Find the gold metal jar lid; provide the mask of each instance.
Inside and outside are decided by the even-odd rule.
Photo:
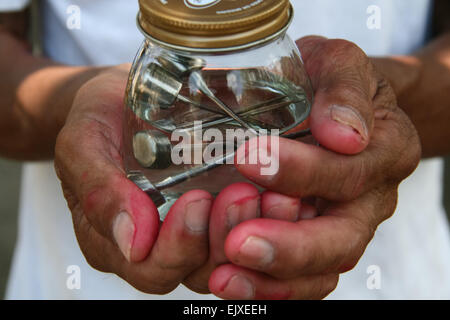
[[[140,28],[150,37],[164,43],[174,46],[202,49],[212,49],[237,47],[263,40],[286,28],[292,17],[292,9],[289,0],[139,0],[140,10],[138,21]]]

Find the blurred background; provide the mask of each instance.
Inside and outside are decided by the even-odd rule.
[[[0,158],[0,215],[1,219],[0,228],[0,297],[3,299],[15,243],[17,231],[17,217],[19,197],[21,173],[21,164],[16,162],[5,160]],[[449,214],[450,212],[450,157],[446,161],[444,203]]]
[[[3,298],[8,276],[10,264],[16,238],[17,228],[17,217],[21,175],[21,163],[0,159],[0,217],[1,221],[0,226],[0,297]]]

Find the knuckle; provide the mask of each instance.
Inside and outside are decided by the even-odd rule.
[[[121,269],[113,271],[124,280],[138,290],[148,294],[152,294],[163,295],[168,294],[177,288],[180,283],[178,280],[173,277],[169,277],[160,270],[155,269],[151,272],[149,272],[144,269],[136,268],[136,265],[128,263],[125,263]]]
[[[389,187],[386,191],[382,192],[380,192],[379,199],[379,203],[383,203],[380,209],[379,208],[379,212],[381,212],[380,217],[382,221],[383,221],[389,218],[393,215],[395,211],[397,206],[398,194],[398,189],[396,184],[392,185],[394,186],[389,186]]]
[[[187,257],[171,257],[170,255],[166,255],[160,258],[157,263],[159,268],[166,270],[173,270],[186,269],[191,268],[194,264],[194,262],[187,259]]]
[[[351,200],[355,199],[362,194],[366,185],[368,178],[368,169],[369,163],[365,161],[356,161],[353,165],[351,170],[349,174],[344,176],[340,178],[341,184],[341,192],[340,196],[341,200],[343,195],[346,199],[344,200]],[[344,164],[342,170],[339,170],[340,173],[344,173]]]
[[[406,115],[403,116],[404,120],[400,122],[398,127],[400,137],[399,142],[400,146],[399,147],[400,151],[399,156],[400,161],[398,169],[399,169],[400,179],[402,180],[411,174],[416,168],[422,156],[422,148],[420,139],[416,129]]]
[[[352,241],[348,243],[348,245],[344,254],[343,261],[350,261],[352,262],[359,259],[362,255],[367,245],[371,240],[374,236],[376,227],[372,226],[375,224],[366,222],[364,219],[358,218],[349,218],[349,223],[352,225],[353,233]],[[361,217],[368,214],[366,212],[362,212],[356,217]]]
[[[355,43],[341,39],[333,39],[325,41],[318,44],[314,50],[314,54],[306,61],[306,68],[314,74],[318,74],[325,77],[325,72],[332,70],[336,72],[349,71],[356,71],[358,67],[364,66],[363,70],[365,70],[371,66],[370,60],[367,56]]]
[[[354,43],[346,40],[340,39],[332,39],[334,40],[329,40],[325,49],[327,50],[331,57],[338,61],[348,64],[350,61],[354,62],[358,62],[367,61],[368,59],[366,55],[361,48]],[[351,59],[349,62],[349,58]]]
[[[365,121],[371,122],[373,111],[373,104],[371,100],[372,94],[370,94],[370,80],[366,81],[363,77],[348,67],[349,68],[341,73],[342,76],[337,83],[333,83],[332,87],[327,87],[327,94],[331,97],[335,99],[337,98],[341,100],[340,103],[346,104],[353,108],[357,112],[361,114]],[[371,123],[367,123],[367,127],[371,127]]]
[[[191,290],[201,294],[206,294],[210,293],[208,284],[210,276],[212,272],[215,267],[211,265],[212,266],[205,264],[201,267],[200,267],[188,275],[183,281],[184,285]]]
[[[310,284],[308,290],[301,293],[300,297],[296,297],[298,299],[321,300],[328,296],[332,292],[336,289],[339,279],[339,275],[335,274],[325,274],[319,275],[314,277],[309,280]]]
[[[419,142],[415,145],[408,146],[403,149],[395,166],[395,171],[393,171],[391,175],[394,176],[396,182],[400,182],[406,178],[415,171],[419,162],[421,158],[421,148]]]
[[[199,250],[193,253],[192,250],[188,250],[181,254],[172,254],[174,253],[163,249],[159,246],[154,247],[155,252],[155,256],[159,256],[156,262],[159,268],[163,270],[185,270],[189,271],[194,269],[204,264],[208,258],[206,250]]]
[[[193,281],[189,279],[188,279],[183,282],[183,283],[187,288],[191,290],[200,294],[209,294],[210,292],[208,285],[208,283],[198,283]]]
[[[320,285],[319,288],[318,293],[318,297],[319,299],[323,299],[336,289],[339,279],[339,275],[335,274],[328,274],[330,275],[325,275],[321,277]]]
[[[348,201],[353,200],[360,196],[364,192],[367,187],[367,182],[369,178],[371,163],[368,161],[364,161],[356,159],[349,163],[347,158],[341,158],[336,160],[330,165],[325,168],[327,171],[325,175],[328,179],[320,179],[318,176],[313,182],[320,186],[320,190],[326,190],[326,194],[324,194],[329,200]]]
[[[386,170],[388,179],[396,182],[400,182],[412,173],[416,168],[422,156],[422,149],[420,140],[417,131],[405,114],[400,110],[397,111],[389,111],[385,119],[390,120],[391,125],[389,130],[383,130],[380,134],[381,142],[379,146],[381,150],[384,150],[384,158],[388,159],[389,170]]]
[[[179,283],[173,280],[162,277],[157,277],[153,275],[141,274],[137,275],[133,273],[131,274],[124,274],[122,277],[123,279],[137,289],[145,293],[150,294],[165,295],[170,293],[178,287]]]
[[[342,222],[350,226],[351,234],[352,236],[347,238],[346,242],[341,244],[340,249],[335,251],[334,255],[330,261],[329,266],[325,271],[330,272],[346,272],[352,269],[357,263],[363,254],[366,247],[372,238],[375,232],[375,228],[372,228],[372,224],[363,222],[363,219],[353,218],[344,218]],[[362,214],[368,214],[363,212]]]
[[[376,84],[376,89],[375,94],[373,98],[375,107],[379,106],[385,109],[393,109],[397,108],[397,98],[393,89],[389,81],[375,70],[373,71],[375,79],[377,79]]]
[[[110,268],[105,265],[104,262],[99,259],[98,258],[96,255],[88,254],[84,253],[84,256],[89,266],[98,271],[106,273],[110,273],[111,272]]]
[[[72,143],[70,135],[67,128],[63,127],[59,133],[56,140],[55,149],[55,164],[58,168],[64,161],[64,156],[66,153],[68,148],[71,144]]]
[[[361,249],[361,247],[366,245],[366,244],[370,242],[374,235],[376,230],[376,226],[375,228],[372,223],[368,223],[363,221],[360,219],[352,219],[353,222],[356,236],[355,247]],[[360,212],[362,213],[358,216],[362,216],[367,212]]]
[[[326,256],[322,250],[312,250],[304,247],[300,249],[300,253],[293,256],[297,259],[294,269],[289,272],[285,272],[284,277],[291,278],[299,275],[300,274],[308,274],[316,271],[318,267],[320,267],[323,263],[323,258]],[[280,266],[279,274],[282,274],[282,267]]]
[[[81,201],[81,205],[84,215],[91,221],[93,221],[98,213],[98,209],[102,203],[100,199],[103,199],[105,195],[102,188],[97,187],[93,188],[84,187],[84,189],[90,189],[82,191]]]
[[[89,266],[98,271],[108,273],[112,272],[113,270],[107,261],[104,255],[99,255],[98,252],[99,248],[95,244],[97,243],[88,235],[92,232],[91,226],[88,224],[83,222],[83,217],[80,222],[75,224],[75,231],[77,234],[77,238],[82,252]]]
[[[74,217],[76,211],[80,211],[82,215],[82,213],[81,209],[78,209],[81,207],[80,202],[78,198],[73,191],[71,187],[67,185],[63,182],[61,182],[61,184],[63,195],[66,200],[68,207]]]
[[[170,293],[175,290],[178,286],[180,284],[173,284],[175,283],[169,281],[165,282],[159,281],[158,282],[154,281],[153,283],[149,284],[145,287],[143,291],[150,294],[165,295]]]

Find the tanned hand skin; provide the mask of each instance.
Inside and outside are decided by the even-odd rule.
[[[396,93],[399,105],[408,115],[418,130],[421,140],[424,158],[449,155],[450,151],[450,128],[448,124],[450,120],[450,0],[435,0],[433,11],[432,39],[429,44],[418,52],[410,56],[402,56],[371,59],[377,67],[390,82]]]
[[[450,151],[450,111],[450,33],[446,33],[433,41],[424,48],[414,55],[372,59],[378,69],[390,82],[395,90],[399,105],[410,117],[419,133],[422,145],[424,158],[447,155]]]
[[[31,54],[25,35],[27,15],[3,16],[0,30],[0,155],[23,160],[53,159],[71,212],[78,241],[87,261],[96,269],[117,274],[135,287],[147,293],[168,293],[182,283],[197,292],[206,293],[210,291],[223,298],[289,298],[293,299],[322,298],[335,288],[340,273],[350,270],[359,259],[379,223],[395,211],[398,184],[413,171],[420,158],[447,154],[450,150],[450,96],[450,36],[442,33],[415,55],[370,59],[354,44],[344,40],[305,38],[297,43],[302,46],[307,69],[317,90],[311,120],[312,132],[323,148],[284,141],[280,175],[271,181],[262,180],[251,167],[238,167],[242,174],[272,191],[260,195],[253,185],[241,184],[228,187],[215,199],[206,191],[194,190],[183,195],[172,207],[164,223],[160,225],[158,213],[148,196],[127,179],[121,157],[123,100],[129,65],[108,67],[66,66]],[[321,197],[323,202],[314,205],[301,203],[299,197]],[[273,249],[272,259],[260,259],[260,251]],[[230,212],[238,224],[231,231],[227,219]],[[295,224],[301,218],[311,219],[310,223]],[[300,243],[302,250],[292,250]]]
[[[28,12],[0,14],[0,75],[0,137],[0,155],[18,160],[33,160],[52,159],[54,152],[56,137],[64,123],[78,89],[88,80],[99,74],[102,68],[90,67],[71,67],[62,65],[45,58],[35,57],[31,54],[31,47],[27,41]]]

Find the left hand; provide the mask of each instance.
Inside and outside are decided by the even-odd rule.
[[[340,274],[353,268],[361,257],[379,224],[393,214],[396,206],[398,184],[414,170],[420,159],[421,149],[417,132],[408,118],[398,106],[392,88],[377,72],[367,56],[355,44],[342,40],[329,40],[317,37],[307,37],[298,42],[315,91],[315,100],[311,116],[311,129],[315,138],[322,146],[310,145],[280,138],[279,155],[279,171],[273,176],[260,175],[261,165],[237,165],[240,172],[255,183],[271,190],[260,195],[255,187],[249,184],[238,184],[230,186],[221,192],[213,204],[210,221],[210,257],[207,266],[212,273],[209,279],[209,289],[217,296],[228,299],[322,299],[335,289]],[[195,271],[189,278],[197,279]],[[300,197],[310,199],[301,203]],[[242,146],[237,154],[245,152]]]
[[[163,223],[161,225],[157,209],[148,196],[126,177],[122,154],[123,150],[123,134],[124,112],[123,97],[129,73],[129,64],[107,68],[81,86],[76,95],[65,123],[58,136],[55,151],[55,169],[61,181],[63,191],[72,215],[74,230],[81,250],[88,263],[97,270],[116,274],[141,291],[154,294],[166,294],[178,287],[191,273],[201,267],[208,260],[208,228],[211,209],[212,197],[207,191],[191,190],[180,197],[173,205]],[[201,287],[194,282],[189,282],[192,290]]]

